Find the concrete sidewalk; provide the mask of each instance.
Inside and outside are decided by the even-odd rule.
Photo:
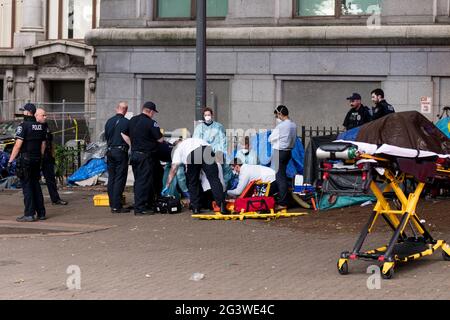
[[[45,230],[47,234],[23,233],[14,229],[14,235],[0,235],[0,299],[400,299],[450,299],[450,262],[442,260],[440,253],[400,267],[392,280],[381,280],[381,289],[369,290],[367,286],[369,262],[355,262],[350,264],[350,275],[342,276],[337,273],[336,263],[341,251],[351,249],[365,220],[357,221],[354,231],[338,232],[340,218],[347,214],[345,210],[330,212],[312,213],[307,217],[289,218],[282,221],[213,221],[193,220],[188,211],[175,215],[160,215],[136,217],[132,214],[114,215],[106,208],[93,206],[92,196],[98,192],[78,189],[69,195],[62,192],[62,197],[70,202],[68,206],[52,206],[46,198],[49,219],[44,222],[33,222],[21,227]],[[0,192],[0,225],[14,227],[14,220],[23,210],[21,192]],[[72,265],[79,266],[81,273],[81,290],[69,290],[66,284],[68,277],[67,268]],[[371,243],[384,244],[390,236],[384,228],[372,236]],[[313,228],[324,221],[337,232],[324,232],[323,228]],[[433,235],[450,241],[450,232],[446,230]],[[204,279],[197,281],[189,280],[195,272],[204,274]],[[359,208],[361,218],[370,212],[370,208]],[[307,231],[298,228],[304,221],[312,226]],[[442,208],[448,208],[450,201],[446,200]]]

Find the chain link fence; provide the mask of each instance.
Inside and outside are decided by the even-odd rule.
[[[27,100],[11,100],[7,101],[0,101],[0,128],[5,128],[0,134],[5,137],[14,137],[15,128],[19,125],[23,118],[21,112],[17,113],[20,106],[22,106],[27,103],[34,103],[36,107],[46,109],[47,117],[47,122],[53,134],[53,140],[55,152],[55,167],[56,175],[60,181],[69,176],[81,166],[82,162],[82,154],[86,147],[86,145],[90,143],[94,133],[96,120],[95,115],[96,104],[87,104],[83,102],[69,102],[63,101],[54,103],[46,102],[38,102]],[[13,105],[15,112],[13,115],[8,111]],[[12,149],[12,145],[9,145],[5,151]]]

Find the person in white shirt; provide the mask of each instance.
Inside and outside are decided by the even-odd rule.
[[[288,200],[288,183],[286,173],[287,166],[292,157],[291,151],[294,148],[297,136],[297,126],[293,121],[289,119],[289,112],[287,107],[283,105],[279,105],[274,111],[275,117],[277,121],[277,125],[268,139],[272,146],[273,151],[272,156],[272,161],[275,166],[276,178],[279,194],[278,205],[277,210],[287,209]]]
[[[211,146],[202,139],[193,138],[189,138],[177,144],[172,154],[172,163],[165,187],[162,192],[162,196],[166,194],[172,181],[175,176],[180,164],[186,164],[186,175],[190,197],[191,206],[194,214],[200,213],[201,206],[200,201],[200,176],[201,170],[203,170],[210,184],[214,199],[220,208],[222,213],[226,213],[225,202],[225,196],[223,190],[223,186],[219,178],[219,174],[214,152],[212,150]]]
[[[240,159],[236,158],[231,166],[235,172],[239,175],[239,181],[237,186],[235,189],[227,191],[228,196],[237,197],[242,194],[247,185],[253,180],[260,180],[263,182],[274,182],[276,174],[274,170],[269,167],[259,165],[255,165],[243,164]]]

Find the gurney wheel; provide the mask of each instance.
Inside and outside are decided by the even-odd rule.
[[[391,267],[385,275],[381,270],[381,272],[382,278],[385,279],[391,279],[394,275],[394,267],[392,267],[392,269]],[[381,269],[382,271],[382,266]]]
[[[339,261],[338,263],[338,270],[339,274],[343,275],[347,275],[348,273],[348,262],[344,262],[344,263],[340,269],[339,266]]]
[[[445,261],[450,261],[450,255],[449,255],[444,251],[442,251],[442,256]]]

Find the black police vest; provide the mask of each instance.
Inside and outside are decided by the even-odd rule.
[[[24,131],[23,143],[21,147],[20,153],[25,154],[34,159],[39,159],[41,156],[41,147],[42,141],[45,141],[46,135],[46,128],[44,124],[39,123],[36,121],[29,120],[25,120],[21,125]]]

